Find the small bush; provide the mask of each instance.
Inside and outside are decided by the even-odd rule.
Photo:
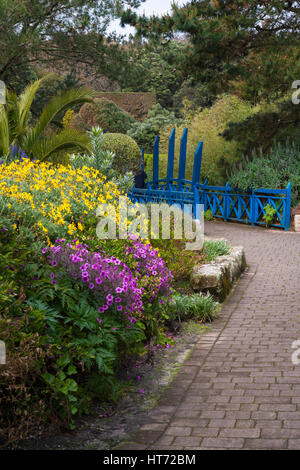
[[[275,215],[277,211],[272,205],[268,204],[264,207],[265,213],[262,217],[266,224],[266,227],[269,227],[273,221]]]
[[[133,138],[138,143],[140,147],[144,147],[146,153],[150,153],[153,149],[153,145],[156,137],[165,126],[172,127],[180,123],[180,122],[173,112],[163,108],[159,103],[150,109],[147,116],[146,120],[142,122],[135,122],[128,131],[127,134]]]
[[[214,217],[213,216],[212,210],[210,209],[209,209],[205,211],[204,214],[204,220],[209,221],[213,220]]]
[[[230,179],[230,183],[231,187],[246,191],[259,188],[271,188],[275,189],[286,188],[288,182],[292,182],[292,205],[296,205],[299,199],[300,185],[300,143],[287,141],[285,145],[278,144],[273,147],[268,154],[264,155],[262,151],[254,153],[251,161],[244,160],[239,171],[232,170],[232,175]]]
[[[129,136],[123,134],[117,133],[106,133],[103,138],[102,149],[115,153],[115,156],[113,164],[113,168],[119,172],[120,174],[124,174],[131,171],[135,174],[140,168],[141,164],[141,151],[136,142]]]
[[[17,317],[13,319],[7,317],[0,319],[0,340],[5,342],[7,351],[6,364],[0,366],[0,446],[11,444],[16,440],[24,438],[49,417],[49,405],[41,393],[41,389],[43,382],[39,373],[37,372],[39,368],[38,364],[44,362],[50,356],[50,352],[41,347],[41,339],[39,334],[25,335],[20,332],[23,321],[19,321]]]

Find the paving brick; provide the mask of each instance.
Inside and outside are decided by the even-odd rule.
[[[295,449],[299,450],[300,448],[300,439],[289,439],[288,442],[288,449]]]
[[[192,436],[209,437],[215,437],[217,436],[219,432],[219,428],[215,427],[213,428],[193,428],[192,432]]]
[[[265,428],[261,429],[261,437],[264,438],[299,438],[300,440],[300,429],[295,429],[274,427],[267,427],[269,428]]]
[[[184,447],[188,446],[191,447],[196,446],[200,446],[200,441],[201,443],[202,438],[195,436],[186,436],[182,437],[176,437],[174,443],[176,445],[178,445]]]
[[[233,428],[235,425],[236,421],[237,420],[224,418],[225,419],[211,419],[208,424],[208,427],[214,427],[221,428],[219,427],[228,428]]]
[[[244,439],[240,438],[204,438],[202,442],[203,446],[208,448],[209,449],[217,448],[218,449],[239,449],[243,448],[244,444]]]
[[[257,428],[244,429],[242,428],[236,428],[234,429],[224,429],[220,431],[219,437],[238,438],[256,438],[260,437],[260,430]]]
[[[169,426],[165,432],[166,435],[179,436],[188,436],[191,434],[192,428],[188,427],[183,427],[173,426]]]
[[[261,438],[257,439],[246,439],[245,442],[244,448],[247,449],[253,449],[260,450],[258,449],[270,450],[274,449],[278,450],[287,448],[287,439],[268,439]]]

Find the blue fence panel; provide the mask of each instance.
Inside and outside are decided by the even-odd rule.
[[[166,202],[171,205],[178,204],[182,207],[186,204],[192,204],[194,214],[196,214],[196,204],[204,204],[204,210],[211,210],[213,217],[220,218],[226,221],[234,221],[256,225],[265,225],[263,217],[266,212],[266,206],[271,205],[276,211],[271,227],[282,228],[289,231],[290,223],[291,195],[291,183],[284,189],[277,189],[261,188],[244,193],[230,187],[229,182],[224,186],[209,186],[206,179],[203,184],[199,183],[201,168],[203,142],[199,142],[195,154],[192,181],[185,179],[185,174],[187,143],[187,127],[183,133],[181,138],[179,162],[178,178],[173,178],[175,145],[175,129],[172,130],[169,140],[167,176],[159,180],[159,136],[156,137],[153,149],[153,181],[148,182],[147,189],[139,189],[134,187],[128,195],[133,201],[145,203],[150,202]]]

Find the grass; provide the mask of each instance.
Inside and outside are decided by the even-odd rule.
[[[218,303],[213,300],[212,296],[208,295],[204,295],[197,293],[189,295],[186,294],[174,293],[172,301],[168,307],[168,314],[171,320],[175,321],[180,322],[193,319],[199,322],[211,322],[215,316],[218,309]]]
[[[215,241],[211,240],[213,241],[205,241],[203,246],[203,250],[205,255],[205,262],[209,262],[213,261],[216,257],[229,254],[230,250],[230,248],[226,243],[225,241]]]

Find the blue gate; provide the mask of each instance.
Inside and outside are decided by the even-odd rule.
[[[188,129],[185,128],[181,137],[179,161],[178,177],[174,179],[175,132],[174,128],[171,133],[169,139],[167,173],[166,178],[159,179],[159,136],[155,140],[153,150],[153,177],[145,189],[133,187],[132,191],[127,195],[131,200],[144,203],[153,202],[166,202],[171,205],[178,204],[182,207],[186,204],[191,204],[195,215],[195,204],[204,204],[204,211],[211,210],[213,217],[220,218],[226,221],[236,221],[253,225],[265,225],[263,218],[266,206],[270,204],[276,211],[271,226],[288,230],[290,226],[291,191],[291,183],[284,189],[267,189],[262,188],[242,193],[238,190],[230,187],[229,182],[224,186],[209,186],[206,180],[200,185],[201,163],[202,159],[203,141],[199,143],[194,155],[194,162],[192,180],[185,180],[187,145],[187,139]]]

